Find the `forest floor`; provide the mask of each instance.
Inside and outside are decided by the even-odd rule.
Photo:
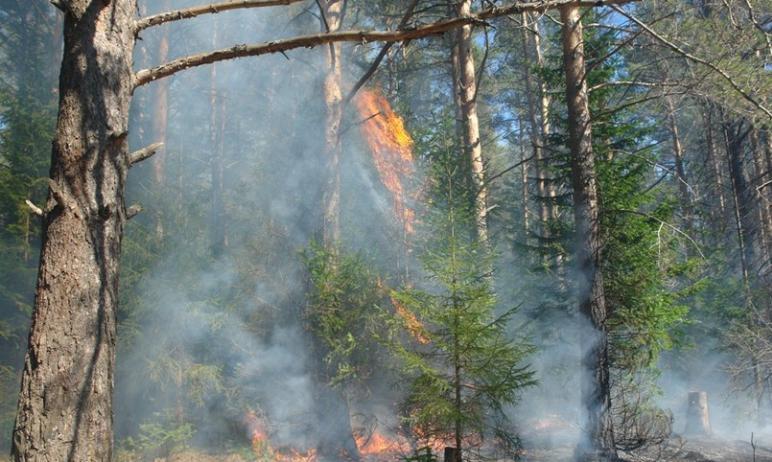
[[[619,453],[625,462],[772,462],[772,446],[761,442],[755,443],[755,451],[750,441],[728,440],[713,438],[687,438],[675,437],[661,444],[628,453]],[[547,449],[532,448],[527,450],[522,458],[523,462],[572,462],[574,449],[572,445]]]

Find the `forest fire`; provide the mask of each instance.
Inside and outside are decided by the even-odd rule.
[[[316,452],[313,448],[304,452],[293,448],[277,450],[273,448],[270,442],[266,422],[253,411],[248,411],[245,415],[243,419],[249,433],[253,452],[256,461],[263,462],[315,462],[317,459]]]
[[[358,436],[355,438],[357,446],[362,456],[368,457],[390,456],[406,454],[410,452],[410,445],[405,441],[401,441],[397,439],[388,437],[376,431],[368,437],[362,436]]]
[[[411,311],[395,298],[391,297],[392,303],[395,309],[396,314],[404,321],[406,329],[410,332],[419,344],[424,345],[430,343],[430,339],[428,337],[424,326],[412,311]]]
[[[372,152],[373,160],[382,182],[392,195],[395,214],[403,226],[406,234],[412,234],[414,230],[415,213],[406,203],[406,189],[403,183],[404,179],[412,175],[414,171],[412,147],[413,139],[405,128],[402,118],[394,112],[388,101],[378,90],[362,89],[355,100],[356,107],[363,121],[360,126],[362,135]]]

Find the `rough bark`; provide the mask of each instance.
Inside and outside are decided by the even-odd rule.
[[[454,78],[454,90],[457,95],[455,100],[460,106],[458,112],[461,118],[460,123],[465,154],[470,166],[470,177],[474,195],[474,211],[477,236],[480,242],[485,245],[488,241],[487,221],[488,197],[485,181],[484,163],[480,135],[479,120],[477,106],[477,84],[472,42],[472,26],[468,24],[456,29],[456,54],[454,70],[457,74]],[[457,16],[462,18],[471,16],[471,0],[462,0],[455,5]]]
[[[606,323],[607,311],[600,262],[601,241],[599,217],[599,201],[591,133],[591,120],[589,109],[583,39],[583,30],[578,7],[566,6],[561,9],[563,54],[566,79],[569,134],[576,240],[575,260],[580,280],[578,290],[580,312],[589,321],[596,331],[596,336],[587,336],[585,365],[590,375],[583,391],[583,398],[588,420],[586,424],[587,443],[578,448],[581,458],[588,460],[616,460],[616,453],[611,414],[608,339]]]
[[[51,178],[32,324],[22,379],[19,403],[13,437],[12,455],[17,462],[50,461],[110,461],[112,454],[112,404],[115,325],[121,236],[126,214],[123,194],[128,165],[127,139],[129,106],[132,88],[131,64],[134,41],[132,26],[136,11],[135,0],[73,0],[61,3],[66,12],[64,24],[64,52],[60,77],[60,96],[58,122],[52,152]]]

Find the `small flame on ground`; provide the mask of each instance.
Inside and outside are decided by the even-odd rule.
[[[377,90],[362,89],[355,99],[355,104],[359,113],[363,120],[360,126],[362,135],[372,152],[374,162],[382,182],[392,195],[394,204],[395,214],[403,225],[406,234],[412,234],[414,230],[415,213],[406,203],[406,192],[403,183],[403,179],[411,176],[414,172],[413,157],[413,139],[405,128],[402,118],[394,112],[388,100]]]
[[[361,456],[388,456],[408,454],[410,451],[410,446],[408,442],[395,438],[390,438],[381,433],[376,431],[368,437],[362,436],[354,437]]]
[[[254,411],[247,411],[243,419],[250,436],[252,447],[257,462],[317,462],[316,449],[310,449],[305,452],[296,449],[278,450],[274,449],[271,445],[265,421],[258,416]]]

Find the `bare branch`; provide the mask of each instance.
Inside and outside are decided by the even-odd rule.
[[[161,78],[167,77],[185,69],[226,60],[283,52],[298,48],[311,48],[321,45],[339,42],[395,42],[416,39],[440,34],[465,25],[483,23],[488,19],[524,12],[541,12],[570,5],[587,6],[602,6],[640,1],[642,0],[610,0],[606,1],[562,0],[539,0],[486,9],[473,15],[448,19],[401,31],[377,31],[357,30],[300,36],[282,40],[249,45],[244,44],[225,49],[183,57],[151,69],[146,69],[136,72],[134,81],[135,88]]]
[[[344,106],[348,104],[365,83],[370,79],[388,53],[394,42],[389,42],[384,45],[371,65],[362,77],[358,80],[344,100]],[[412,16],[415,8],[419,0],[412,0],[412,1],[405,13],[396,30],[401,30],[405,27]]]
[[[160,142],[148,146],[139,150],[133,152],[129,154],[128,161],[130,167],[153,156],[159,150],[164,146],[164,143]]]
[[[44,211],[29,200],[25,200],[26,205],[30,208],[33,214],[37,216],[42,217],[45,215]]]
[[[745,99],[772,119],[772,112],[740,87],[727,72],[710,62],[694,55],[684,50],[655,31],[636,17],[615,5],[608,5],[613,9],[635,23],[662,44],[691,61],[701,64],[709,68],[718,74],[729,83],[731,87]]]
[[[126,209],[126,219],[129,220],[133,218],[143,211],[142,205],[138,204],[134,204],[132,205]]]
[[[135,24],[135,33],[138,33],[147,28],[178,20],[187,19],[207,14],[214,14],[229,10],[278,6],[284,6],[300,2],[306,0],[237,0],[232,1],[201,6],[161,13],[138,20]]]

